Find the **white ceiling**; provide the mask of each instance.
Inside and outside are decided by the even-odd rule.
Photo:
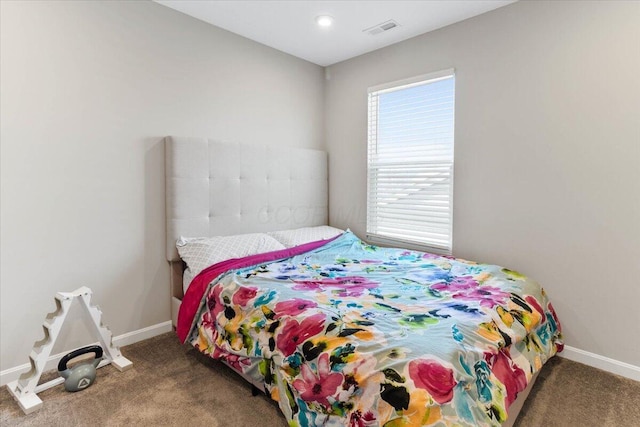
[[[155,0],[156,2],[250,39],[322,66],[327,66],[469,18],[512,3],[517,0],[447,0],[399,1],[324,1],[306,0],[274,1]],[[395,20],[400,26],[377,35],[372,35],[362,31],[391,19]],[[321,28],[314,23],[317,15],[331,15],[334,19],[334,25],[329,28]]]

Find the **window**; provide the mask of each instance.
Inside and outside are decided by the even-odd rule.
[[[454,126],[454,89],[455,81],[453,69],[375,87],[369,89],[368,104],[368,188],[367,211],[367,238],[376,244],[401,245],[429,251],[450,254],[452,249],[452,210]]]

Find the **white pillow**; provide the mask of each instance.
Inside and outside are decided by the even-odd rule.
[[[187,267],[184,271],[183,276],[183,294],[186,294],[188,288],[190,284],[194,277],[190,269],[190,268]]]
[[[329,226],[318,226],[314,227],[307,227],[289,230],[285,230],[266,233],[274,238],[288,248],[316,241],[329,239],[338,235],[344,232],[343,230]]]
[[[278,250],[285,249],[284,246],[272,237],[264,233],[253,233],[249,234],[226,236],[222,236],[206,238],[188,238],[180,237],[176,244],[180,257],[184,260],[191,272],[193,278],[204,269],[219,262],[229,259],[238,258]]]

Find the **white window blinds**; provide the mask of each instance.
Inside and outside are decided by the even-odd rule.
[[[399,245],[450,254],[452,249],[452,209],[454,129],[454,74],[452,69],[368,89],[368,175],[367,236],[373,243]]]

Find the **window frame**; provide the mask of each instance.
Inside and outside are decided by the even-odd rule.
[[[367,88],[367,172],[366,237],[369,242],[385,246],[400,246],[411,249],[446,255],[451,255],[453,250],[453,219],[454,171],[455,161],[454,157],[455,141],[455,69],[451,68],[383,84]],[[372,93],[376,96],[386,93],[393,92],[417,86],[426,85],[449,78],[453,78],[453,87],[451,96],[453,100],[452,113],[452,127],[451,158],[449,191],[448,245],[440,245],[428,242],[387,236],[370,232],[370,223],[372,204],[371,196],[372,180],[371,156],[372,146],[372,137],[377,145],[378,125],[378,109],[376,104],[376,117],[372,118]],[[372,135],[372,122],[376,124],[375,135]]]

